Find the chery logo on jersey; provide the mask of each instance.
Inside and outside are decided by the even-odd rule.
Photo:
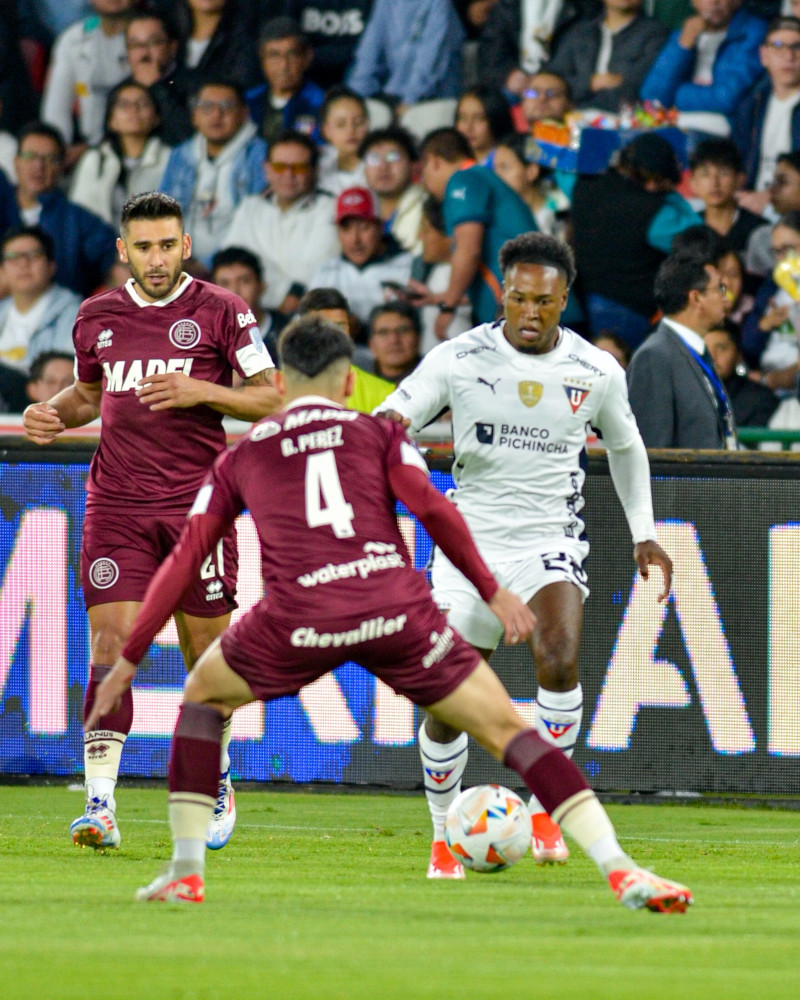
[[[191,319],[182,319],[174,323],[169,330],[169,338],[173,345],[178,348],[183,350],[187,350],[193,347],[200,341],[201,335],[201,329],[197,322]]]
[[[564,386],[568,401],[573,413],[576,413],[589,394],[591,386],[574,380],[572,383],[565,383]]]
[[[174,358],[165,360],[159,359],[150,359],[146,362],[136,359],[130,362],[127,366],[124,360],[117,361],[112,365],[107,362],[103,362],[103,368],[106,380],[105,391],[110,392],[123,392],[135,390],[142,379],[154,374],[159,374],[179,372],[189,376],[193,362],[193,358]]]
[[[531,408],[537,405],[541,399],[543,394],[543,384],[535,381],[520,381],[518,385],[519,398],[525,406]]]
[[[475,426],[477,439],[479,443],[486,444],[492,444],[494,440],[494,425],[490,423],[476,422]]]

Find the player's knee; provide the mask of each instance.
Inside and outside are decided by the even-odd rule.
[[[427,715],[425,722],[425,729],[429,738],[435,742],[442,744],[450,743],[456,739],[460,734],[460,730],[455,729],[431,715]]]
[[[548,690],[557,691],[564,691],[571,690],[578,682],[578,668],[577,655],[569,655],[563,647],[544,645],[537,650],[536,659],[537,682]]]
[[[95,630],[92,637],[92,661],[97,664],[112,665],[120,653],[127,637],[125,631],[120,627],[111,623],[101,625]]]

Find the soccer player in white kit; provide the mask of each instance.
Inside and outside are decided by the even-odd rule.
[[[572,755],[584,708],[577,668],[585,598],[590,594],[583,565],[589,550],[582,519],[584,470],[582,464],[588,423],[602,434],[614,486],[624,509],[634,545],[634,559],[646,579],[651,565],[660,566],[664,582],[659,601],[668,599],[673,563],[656,541],[647,453],[629,405],[624,371],[614,359],[559,323],[575,274],[574,258],[567,244],[544,234],[526,233],[504,243],[499,256],[503,280],[503,319],[481,325],[433,349],[380,407],[380,411],[417,431],[448,406],[453,414],[455,490],[452,499],[467,522],[480,551],[501,585],[521,595],[538,620],[529,642],[537,673],[535,727],[543,739]],[[428,878],[464,878],[463,867],[450,856],[443,839],[446,809],[459,792],[467,758],[467,736],[428,716],[418,732],[425,786],[434,832]],[[496,620],[473,587],[437,549],[432,568],[433,597],[462,636],[488,659],[502,636]],[[532,850],[537,863],[564,863],[569,855],[559,828],[533,798]]]

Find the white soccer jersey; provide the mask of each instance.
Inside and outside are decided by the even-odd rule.
[[[434,348],[378,409],[392,409],[411,419],[413,430],[418,430],[448,406],[452,410],[454,438],[453,476],[458,487],[454,498],[487,561],[509,560],[544,539],[579,538],[585,526],[580,516],[585,473],[582,464],[588,422],[599,430],[609,451],[629,449],[641,440],[629,403],[624,372],[615,359],[567,328],[561,328],[556,347],[546,354],[532,355],[516,351],[504,337],[502,321],[479,326]]]

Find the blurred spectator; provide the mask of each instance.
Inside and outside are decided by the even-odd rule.
[[[412,104],[431,99],[457,96],[461,88],[461,47],[465,39],[465,31],[449,0],[375,0],[373,9],[355,53],[354,63],[347,77],[347,84],[364,97],[384,96],[399,104],[399,111]]]
[[[660,135],[645,132],[621,149],[617,163],[601,175],[579,175],[572,193],[572,224],[579,280],[592,336],[607,328],[618,333],[634,350],[649,332],[656,309],[653,287],[656,272],[670,250],[673,237],[682,230],[701,223],[700,218],[675,190],[682,176],[673,147]]]
[[[419,245],[419,228],[422,217],[422,205],[425,194],[421,185],[413,183],[412,173],[417,156],[414,140],[406,130],[397,125],[369,132],[359,148],[359,156],[363,162],[366,183],[377,197],[380,215],[386,230],[391,233],[400,245],[407,250],[416,250]]]
[[[783,288],[778,286],[770,273],[756,293],[753,309],[744,319],[742,326],[742,345],[747,364],[757,373],[761,372],[761,382],[774,390],[790,391],[794,387],[800,360],[800,347],[797,340],[800,335],[800,304]],[[771,230],[771,243],[775,261],[779,263],[789,257],[800,256],[800,211],[794,210],[783,215]]]
[[[616,359],[623,369],[627,369],[631,359],[632,353],[629,345],[620,337],[612,331],[601,331],[590,341],[598,348],[605,351],[610,354]]]
[[[74,357],[72,353],[53,350],[40,353],[31,362],[26,390],[28,402],[46,402],[58,393],[74,383]]]
[[[452,248],[450,239],[446,233],[441,203],[429,195],[423,203],[419,233],[422,250],[420,255],[413,258],[409,288],[431,293],[435,295],[445,292],[450,285]],[[419,309],[422,331],[421,354],[425,354],[441,341],[436,334],[436,322],[440,314],[436,304],[427,304]],[[457,307],[446,332],[448,339],[457,336],[473,326],[472,308],[468,301],[463,300]],[[423,286],[418,289],[417,282]]]
[[[238,245],[251,250],[260,260],[267,286],[263,301],[266,308],[289,314],[296,310],[300,298],[321,265],[338,251],[339,246],[334,223],[335,202],[332,196],[317,187],[317,148],[307,135],[289,131],[280,136],[270,148],[263,169],[269,187],[264,194],[245,198],[238,207],[228,231],[226,245]]]
[[[168,146],[177,146],[193,134],[188,93],[184,91],[178,79],[178,67],[177,56],[179,44],[177,33],[171,22],[156,13],[133,14],[125,26],[125,40],[131,80],[149,89],[160,114],[159,136]]]
[[[769,188],[770,212],[773,217],[780,218],[791,212],[800,211],[800,150],[778,155],[774,176]],[[745,266],[748,273],[764,277],[770,275],[775,264],[775,259],[771,243],[771,230],[767,227],[761,227],[753,232],[748,242],[745,254]]]
[[[711,356],[717,373],[722,381],[733,410],[735,420],[738,427],[766,427],[780,404],[780,399],[770,388],[751,379],[741,369],[745,369],[739,340],[735,332],[727,325],[723,324],[707,332],[704,337],[705,345]]]
[[[262,191],[265,186],[263,167],[267,146],[257,135],[256,125],[249,120],[241,91],[233,83],[207,82],[200,87],[192,101],[192,119],[196,131],[193,137],[174,149],[170,156],[160,189],[179,200],[184,213],[186,229],[192,236],[193,254],[207,266],[213,255],[224,243],[237,206],[245,197]]]
[[[724,237],[730,246],[738,252],[744,252],[752,232],[768,223],[761,215],[757,215],[740,206],[736,196],[744,178],[742,162],[737,147],[731,140],[722,138],[707,138],[698,143],[690,158],[690,183],[693,194],[703,203],[698,210],[705,224]]]
[[[107,97],[112,88],[124,79],[128,71],[124,34],[125,19],[135,0],[91,0],[96,15],[75,23],[59,36],[54,46],[42,100],[41,118],[58,129],[68,145],[66,162],[69,167],[75,162],[86,144],[98,145],[102,139]],[[77,103],[77,129],[73,119],[73,108]]]
[[[730,248],[726,248],[716,263],[722,281],[726,287],[725,305],[726,317],[726,322],[732,326],[740,340],[742,322],[753,308],[754,304],[754,297],[745,289],[745,276],[744,265],[740,254]]]
[[[345,407],[369,414],[388,397],[395,387],[393,383],[381,378],[367,370],[373,368],[374,360],[368,347],[355,343],[353,361],[351,369],[355,377],[353,393],[346,398]],[[335,288],[316,288],[306,293],[301,300],[298,309],[298,315],[315,314],[343,330],[352,338],[352,323],[349,305],[346,298]]]
[[[332,287],[339,289],[349,302],[353,313],[362,323],[367,323],[372,309],[385,300],[384,288],[395,284],[406,286],[410,277],[411,254],[404,250],[391,235],[383,232],[383,226],[371,192],[366,188],[350,188],[341,193],[337,199],[335,218],[341,251],[340,255],[323,264],[310,283],[309,288]]]
[[[480,38],[478,60],[484,81],[520,96],[526,84],[526,75],[537,74],[555,53],[567,28],[579,20],[591,18],[602,12],[601,0],[498,0],[490,12]]]
[[[674,32],[662,50],[642,86],[641,97],[685,112],[704,111],[731,116],[742,98],[762,73],[759,48],[766,31],[766,22],[741,9],[742,0],[692,0],[697,14],[688,18],[679,31]]]
[[[520,131],[530,131],[536,122],[546,120],[563,121],[566,114],[573,107],[571,91],[565,79],[549,71],[542,71],[526,76],[521,103],[511,112],[515,114],[515,123]]]
[[[286,129],[293,129],[317,137],[317,115],[324,99],[324,90],[305,76],[312,60],[313,53],[297,22],[287,17],[278,17],[268,21],[262,28],[259,43],[259,52],[263,74],[266,81],[248,92],[246,98],[251,116],[258,125],[260,134],[269,144]]]
[[[396,385],[416,368],[422,359],[420,351],[421,337],[421,327],[418,313],[409,303],[399,300],[393,300],[374,308],[369,317],[369,347],[373,357],[373,373],[381,378]]]
[[[542,167],[530,154],[539,148],[530,136],[515,133],[507,136],[498,143],[494,158],[494,172],[513,189],[531,209],[539,231],[561,238],[566,238],[568,227],[570,201],[553,180],[551,171]]]
[[[14,165],[18,145],[16,137],[9,132],[5,131],[0,131],[0,168],[12,183],[16,183],[16,173]],[[0,116],[2,113],[2,102],[0,99]]]
[[[23,37],[40,38],[49,46],[55,37],[76,22],[91,15],[92,7],[90,0],[18,0],[20,20],[20,29]]]
[[[454,126],[466,139],[472,150],[476,161],[483,166],[492,167],[495,147],[500,139],[514,130],[513,121],[508,103],[500,90],[481,84],[463,93],[459,98],[455,115]]]
[[[569,86],[576,106],[618,112],[623,103],[636,103],[643,82],[667,38],[668,30],[659,22],[642,14],[643,0],[603,0],[604,13],[589,21],[579,21],[567,30],[546,68],[564,78]]]
[[[740,202],[760,215],[769,204],[769,186],[774,176],[778,155],[800,147],[800,20],[794,17],[782,17],[771,22],[759,52],[766,74],[738,106],[733,117],[732,137],[744,158],[746,194],[740,195]]]
[[[16,134],[26,123],[37,117],[39,100],[20,47],[20,29],[17,12],[13,3],[5,3],[0,10],[0,128]]]
[[[353,61],[354,55],[373,6],[373,0],[316,0],[312,5],[305,0],[283,0],[284,13],[299,22],[313,53],[313,60],[309,72],[310,78],[324,90],[342,84],[345,75]]]
[[[182,42],[179,57],[178,85],[184,93],[193,94],[200,84],[212,80],[225,79],[237,85],[244,92],[260,84],[263,79],[257,53],[257,30],[255,10],[246,0],[179,0],[174,4],[176,21]]]
[[[27,396],[27,375],[19,369],[8,365],[0,361],[0,413],[21,413],[30,401]]]
[[[358,153],[369,128],[369,119],[365,102],[356,92],[344,86],[328,90],[319,112],[319,127],[325,145],[321,151],[319,173],[321,187],[335,196],[350,187],[364,185],[366,181],[363,163]]]
[[[54,240],[56,268],[55,281],[83,296],[90,294],[100,285],[116,257],[114,230],[94,214],[68,200],[60,188],[65,149],[60,134],[50,126],[40,122],[32,122],[22,130],[15,165],[18,183],[14,189],[0,173],[0,233],[13,226],[39,224]]]
[[[264,342],[272,358],[277,358],[277,339],[281,331],[288,321],[287,317],[277,311],[264,308],[261,303],[266,289],[261,263],[256,255],[243,247],[230,246],[217,252],[212,259],[210,279],[213,283],[233,292],[241,297],[252,311]]]
[[[156,134],[161,120],[148,87],[129,81],[118,85],[109,96],[104,140],[98,147],[88,149],[79,160],[73,173],[70,188],[70,199],[95,213],[111,225],[116,225],[123,205],[132,194],[159,189],[171,151]]]
[[[72,351],[72,327],[82,300],[77,295],[53,282],[56,267],[53,240],[44,230],[37,226],[21,226],[7,231],[0,242],[1,268],[10,295],[0,302],[0,361],[27,373],[33,358],[44,350]]]
[[[446,291],[438,295],[430,294],[417,305],[437,304],[441,315],[436,319],[436,338],[445,339],[454,314],[465,294],[469,295],[476,322],[492,322],[496,317],[501,299],[502,276],[499,271],[498,252],[505,240],[537,227],[531,211],[522,199],[490,169],[472,164],[472,152],[466,140],[456,129],[433,130],[424,140],[421,150],[421,181],[433,197],[443,202],[443,213],[446,232],[453,240],[450,283]]]
[[[630,402],[645,444],[649,448],[736,448],[736,441],[732,409],[721,380],[705,350],[703,337],[722,322],[724,315],[724,289],[715,268],[693,257],[673,256],[663,262],[656,277],[655,296],[663,317],[658,327],[634,353],[627,374]]]

